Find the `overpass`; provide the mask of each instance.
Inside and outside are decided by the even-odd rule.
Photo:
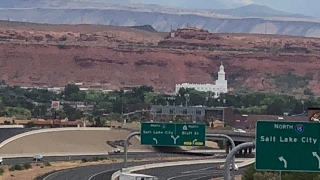
[[[250,142],[255,141],[255,132],[251,132],[243,133],[234,132],[233,130],[222,130],[208,129],[207,127],[206,132],[208,134],[224,134],[230,136],[235,142],[239,142],[243,143],[246,142]],[[123,127],[122,129],[125,129],[129,131],[134,132],[140,131],[140,127],[138,128],[127,128]],[[210,141],[210,139],[219,140],[226,140],[223,138],[209,138]]]
[[[233,130],[219,130],[207,129],[206,132],[208,134],[224,134],[229,136],[236,142],[251,142],[255,140],[255,132],[251,132],[243,133],[234,132]],[[223,139],[215,138],[217,140],[225,140]]]
[[[206,132],[208,134],[223,134],[227,135],[231,137],[235,143],[236,146],[242,143],[255,141],[255,132],[240,133],[232,131],[233,130],[219,130],[207,129]],[[206,138],[209,140],[222,140],[224,141],[224,145],[227,155],[231,149],[231,143],[222,138],[217,138],[211,139],[213,138]],[[241,151],[238,152],[238,154],[252,154],[253,149],[251,148],[247,149],[245,149]]]
[[[232,138],[235,143],[236,146],[242,143],[255,141],[255,132],[239,133],[232,130],[219,130],[211,129],[207,128],[206,131],[207,134],[223,134],[227,135]],[[215,137],[210,137],[212,138],[207,138],[207,140],[212,141],[220,140],[224,141],[224,144],[227,155],[231,149],[231,145],[230,142],[226,141],[225,138]],[[252,149],[248,149],[246,150],[240,151],[239,154],[250,154],[252,153]],[[140,131],[140,128],[122,128],[132,132]]]

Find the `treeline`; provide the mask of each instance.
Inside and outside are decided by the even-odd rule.
[[[19,119],[28,119],[33,117],[40,118],[47,116],[53,116],[61,118],[68,117],[69,120],[79,119],[85,116],[89,116],[89,118],[100,117],[104,114],[112,114],[118,116],[133,110],[128,107],[134,107],[140,104],[147,105],[178,105],[198,106],[200,105],[213,107],[220,106],[225,106],[232,107],[236,113],[249,114],[284,115],[284,113],[295,114],[300,114],[309,107],[319,107],[320,103],[319,98],[312,97],[308,99],[297,99],[293,96],[272,94],[273,93],[253,93],[240,95],[232,94],[223,94],[218,98],[214,98],[214,93],[201,92],[190,89],[181,89],[177,95],[169,95],[162,93],[156,93],[152,87],[148,86],[135,87],[131,91],[125,92],[121,90],[116,90],[108,93],[104,93],[100,91],[80,91],[79,87],[69,83],[61,94],[57,94],[48,90],[31,88],[32,89],[24,89],[17,86],[1,86],[0,91],[0,116],[5,116],[10,117],[14,116]],[[56,111],[51,109],[51,101],[74,102],[82,102],[93,107],[92,111],[84,113],[72,107],[66,103],[63,105],[63,109]]]

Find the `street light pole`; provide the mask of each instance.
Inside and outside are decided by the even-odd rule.
[[[188,94],[183,95],[185,96],[186,100],[186,107],[188,107],[188,102],[190,95]]]

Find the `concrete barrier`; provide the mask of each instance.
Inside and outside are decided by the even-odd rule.
[[[116,180],[116,178],[120,176],[121,172],[126,172],[130,173],[132,172],[139,171],[147,169],[157,168],[173,166],[188,165],[200,164],[215,163],[221,163],[225,162],[225,159],[217,159],[213,160],[201,160],[185,161],[171,162],[161,163],[147,164],[139,166],[135,166],[127,168],[123,168],[122,171],[120,170],[116,172],[112,175],[112,180]],[[247,159],[241,158],[237,159],[236,158],[236,162],[242,162],[246,160]]]
[[[100,131],[105,130],[110,130],[110,128],[92,127],[78,127],[74,128],[60,128],[44,129],[36,130],[23,133],[16,135],[3,141],[0,145],[0,149],[7,144],[17,139],[30,135],[42,133],[53,132],[71,131],[84,131],[93,130]]]
[[[255,158],[250,158],[252,159],[247,160],[237,164],[237,165],[239,168],[244,167],[245,167],[254,163],[255,163]],[[218,169],[223,169],[224,167],[224,165],[222,165],[218,167],[220,168]]]

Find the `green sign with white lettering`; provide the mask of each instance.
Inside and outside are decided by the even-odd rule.
[[[205,124],[185,124],[165,123],[141,123],[141,145],[165,146],[205,146],[206,128]]]
[[[255,166],[257,170],[280,171],[300,171],[311,172],[320,171],[320,122],[295,122],[273,121],[258,121],[256,128],[256,151]]]

